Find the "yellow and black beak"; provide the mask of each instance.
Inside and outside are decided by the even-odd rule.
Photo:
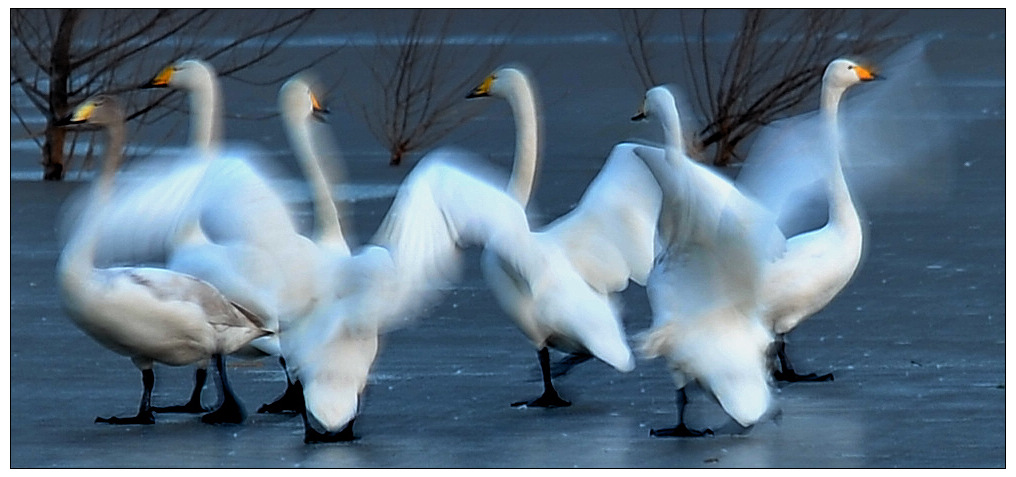
[[[163,88],[167,87],[173,75],[176,70],[174,66],[170,65],[161,70],[157,75],[147,82],[141,85],[138,89],[159,88]]]
[[[874,69],[867,67],[860,66],[856,66],[852,69],[854,69],[860,80],[864,82],[878,80],[883,80],[886,78],[876,73]]]
[[[93,101],[86,101],[86,102],[76,107],[71,114],[58,120],[55,124],[57,127],[84,123],[90,118],[95,109],[96,105]]]
[[[317,120],[321,122],[327,122],[326,114],[330,114],[330,110],[319,102],[318,97],[311,92],[312,112],[312,116]]]
[[[466,97],[468,99],[482,97],[486,97],[490,95],[490,91],[493,85],[495,78],[493,74],[491,74],[484,79],[482,83],[473,89]]]

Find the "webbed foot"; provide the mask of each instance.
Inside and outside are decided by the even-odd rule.
[[[714,435],[713,431],[709,429],[699,430],[690,429],[683,423],[675,427],[662,429],[653,429],[650,431],[650,435],[656,437],[701,437],[712,436]]]

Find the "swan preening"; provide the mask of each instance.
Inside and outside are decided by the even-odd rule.
[[[152,423],[156,411],[198,411],[208,360],[215,359],[224,400],[217,410],[203,417],[206,422],[241,422],[245,413],[228,385],[223,355],[278,356],[288,376],[285,397],[260,410],[302,414],[305,443],[354,440],[353,428],[383,333],[410,324],[458,280],[464,247],[482,247],[481,270],[499,304],[537,349],[544,385],[543,396],[514,404],[549,408],[570,405],[553,388],[549,348],[572,354],[574,363],[594,357],[625,373],[636,366],[614,296],[633,282],[646,287],[652,311],[652,327],[641,334],[641,349],[646,357],[664,357],[677,389],[677,426],[651,431],[656,436],[704,436],[714,431],[690,429],[685,423],[686,386],[697,382],[743,430],[778,413],[772,386],[774,349],[783,366],[776,377],[795,380],[823,378],[796,375],[785,355],[784,336],[805,319],[822,309],[845,287],[861,261],[865,231],[844,173],[838,107],[846,88],[875,77],[862,65],[842,59],[831,62],[824,75],[819,118],[796,133],[809,139],[759,151],[735,183],[686,156],[675,92],[661,85],[646,92],[640,116],[660,122],[665,136],[663,148],[626,141],[615,146],[573,210],[543,226],[532,225],[526,211],[540,169],[542,129],[535,92],[529,74],[517,67],[498,68],[468,95],[505,98],[515,119],[515,158],[508,185],[472,154],[448,147],[431,151],[407,175],[377,231],[363,246],[347,242],[348,225],[330,192],[337,152],[319,121],[325,112],[307,75],[293,77],[280,87],[277,102],[288,141],[310,188],[314,230],[305,236],[298,231],[291,211],[272,184],[271,166],[251,151],[227,147],[221,135],[222,102],[214,69],[204,61],[184,60],[166,68],[145,86],[183,89],[189,93],[192,123],[189,152],[176,159],[119,170],[124,142],[122,110],[113,96],[95,96],[76,108],[69,122],[103,126],[109,137],[103,169],[72,225],[57,271],[65,309],[79,327],[106,347],[130,357],[142,372],[144,393],[137,417],[100,419],[111,423]],[[827,221],[807,229],[794,219],[800,197],[771,191],[785,187],[766,166],[766,155],[788,154],[822,172],[789,188],[805,191],[819,180],[828,202]],[[171,409],[151,406],[154,363],[199,366],[191,402]],[[165,263],[165,267],[101,267],[106,263]]]

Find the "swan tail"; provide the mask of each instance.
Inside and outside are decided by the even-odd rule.
[[[655,327],[641,334],[637,339],[640,343],[640,351],[643,356],[650,359],[667,355],[675,344],[675,336],[673,328],[670,324]]]

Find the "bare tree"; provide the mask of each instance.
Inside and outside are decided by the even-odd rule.
[[[12,114],[41,150],[44,180],[63,180],[78,135],[54,126],[55,121],[68,111],[69,105],[97,92],[106,92],[125,96],[125,104],[132,105],[127,118],[147,124],[180,109],[181,95],[168,91],[160,95],[135,94],[136,87],[166,64],[182,57],[196,57],[215,62],[220,76],[238,78],[251,67],[272,57],[286,41],[311,17],[312,11],[268,12],[244,16],[242,22],[231,16],[237,13],[226,10],[150,10],[12,9],[11,81],[12,94],[16,86],[28,99],[29,105],[11,103]],[[33,112],[46,118],[41,130],[27,119]],[[65,148],[69,141],[71,153],[65,156]]]
[[[438,11],[414,10],[405,31],[394,38],[377,37],[378,46],[361,56],[377,87],[361,103],[360,108],[371,132],[390,152],[389,165],[398,166],[407,153],[433,145],[477,113],[464,100],[469,87],[480,77],[492,70],[505,43],[501,42],[490,45],[453,44],[449,41],[453,18],[452,12]],[[476,54],[483,47],[486,52]]]
[[[822,72],[829,61],[843,55],[874,55],[900,43],[903,37],[884,34],[891,24],[898,20],[900,13],[892,11],[806,10],[781,10],[750,9],[742,11],[730,44],[710,39],[718,26],[710,22],[712,13],[705,9],[696,13],[680,12],[678,29],[681,33],[688,90],[705,123],[690,140],[698,154],[711,156],[709,162],[721,166],[740,160],[738,147],[762,126],[796,112],[800,105],[817,94]],[[668,69],[659,59],[677,63],[678,54],[661,55],[653,37],[658,22],[651,11],[622,12],[621,24],[629,54],[646,88],[653,86],[663,79],[659,71]]]

